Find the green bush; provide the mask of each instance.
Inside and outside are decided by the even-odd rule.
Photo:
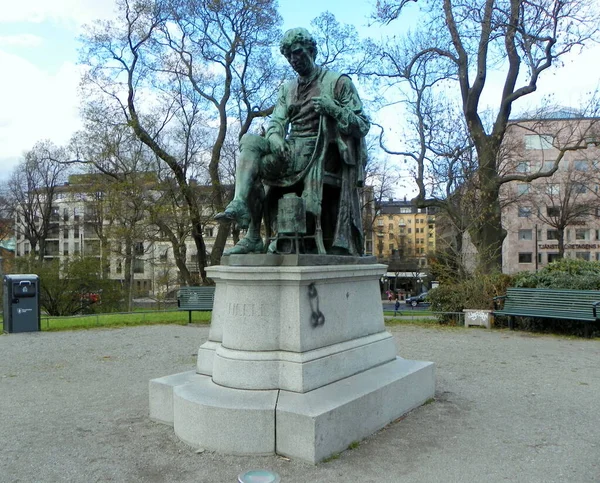
[[[77,257],[61,262],[57,259],[40,261],[34,257],[22,257],[17,260],[17,269],[22,273],[36,273],[40,278],[40,303],[42,310],[49,315],[56,316],[97,313],[115,312],[122,311],[124,307],[122,290],[118,281],[103,277],[99,273],[101,268],[99,259],[94,257]]]
[[[493,297],[505,294],[507,287],[511,285],[512,277],[499,273],[488,275],[475,275],[470,278],[452,284],[442,285],[428,292],[428,299],[431,304],[432,311],[437,312],[451,312],[458,313],[463,311],[463,309],[493,309]],[[454,318],[449,315],[444,315],[440,317],[440,323],[446,323]]]
[[[600,262],[590,262],[579,259],[561,259],[548,265],[536,273],[524,272],[520,273],[515,276],[513,286],[517,287],[532,288],[548,288],[565,289],[588,290],[600,290]]]

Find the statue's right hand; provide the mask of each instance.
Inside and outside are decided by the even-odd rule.
[[[284,157],[286,153],[286,145],[284,139],[280,136],[275,134],[270,136],[268,140],[269,140],[270,148],[273,153],[279,156]]]

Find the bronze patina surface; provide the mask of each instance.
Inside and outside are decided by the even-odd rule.
[[[280,87],[278,100],[265,135],[245,134],[240,141],[240,156],[237,169],[234,198],[224,211],[214,217],[221,221],[234,221],[242,228],[247,230],[246,235],[225,255],[257,253],[264,253],[266,246],[261,236],[261,222],[265,219],[265,230],[270,242],[269,251],[277,251],[277,244],[271,236],[277,229],[278,200],[286,194],[295,193],[303,201],[303,210],[283,210],[292,217],[281,220],[284,227],[297,226],[301,227],[297,234],[306,231],[306,239],[299,245],[305,253],[359,256],[363,254],[363,236],[359,192],[363,184],[366,153],[364,138],[369,131],[370,125],[355,87],[349,77],[316,65],[317,45],[311,34],[303,28],[294,28],[285,33],[279,48],[299,76]],[[298,213],[306,212],[306,220],[295,219]]]

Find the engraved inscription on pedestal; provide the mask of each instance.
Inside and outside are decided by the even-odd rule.
[[[227,306],[228,306],[228,315],[236,317],[269,317],[271,312],[269,305],[261,303],[247,303],[229,302]]]

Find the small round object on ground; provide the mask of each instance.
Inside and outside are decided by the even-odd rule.
[[[243,473],[238,476],[238,483],[280,483],[281,481],[279,475],[273,472],[266,470],[251,470]]]

